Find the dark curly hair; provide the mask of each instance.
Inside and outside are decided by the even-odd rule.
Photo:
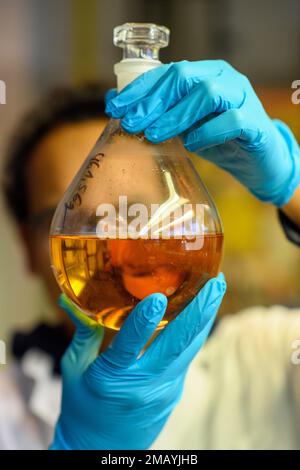
[[[34,149],[44,136],[57,127],[64,124],[79,122],[95,118],[105,117],[105,112],[104,87],[94,84],[90,84],[77,88],[59,88],[54,90],[43,99],[36,108],[26,115],[18,127],[19,131],[14,135],[8,147],[4,169],[4,175],[2,183],[5,200],[10,211],[18,223],[26,222],[30,216],[29,212],[26,181],[26,165],[32,154]]]

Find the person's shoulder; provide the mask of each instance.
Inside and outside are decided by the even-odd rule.
[[[226,316],[221,320],[216,331],[220,334],[229,332],[233,333],[254,339],[263,336],[275,341],[280,337],[288,336],[292,332],[293,334],[297,333],[300,337],[300,308],[290,308],[279,305],[275,305],[270,307],[258,306],[247,308],[235,314]]]
[[[204,352],[210,356],[214,355],[225,354],[226,357],[235,355],[241,359],[246,358],[269,357],[270,360],[276,358],[286,360],[292,353],[293,344],[296,339],[300,339],[300,308],[293,309],[282,306],[276,305],[270,307],[258,306],[245,309],[237,313],[223,317],[220,321],[206,347]]]

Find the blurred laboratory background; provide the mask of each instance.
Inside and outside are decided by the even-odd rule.
[[[269,114],[286,122],[300,141],[300,107],[291,103],[291,83],[300,77],[300,4],[299,0],[181,0],[0,0],[0,79],[5,81],[7,88],[6,105],[0,105],[0,165],[2,165],[9,138],[25,111],[31,108],[46,93],[58,85],[77,85],[95,80],[109,87],[114,85],[113,64],[119,60],[121,51],[112,44],[112,27],[127,22],[152,22],[168,26],[171,31],[170,46],[160,52],[162,61],[195,60],[223,58],[249,77]],[[224,223],[225,247],[223,266],[228,282],[228,293],[220,315],[236,312],[251,305],[283,304],[300,307],[300,251],[287,242],[279,226],[275,209],[258,202],[230,176],[198,158],[197,168],[216,201]],[[0,203],[0,338],[8,338],[15,329],[30,327],[37,318],[52,316],[40,282],[28,272],[18,234],[1,198]]]

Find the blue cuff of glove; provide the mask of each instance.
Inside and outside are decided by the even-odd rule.
[[[280,208],[289,202],[300,182],[300,149],[298,144],[292,132],[286,124],[279,120],[273,120],[274,124],[284,139],[286,143],[291,156],[292,164],[292,171],[290,179],[287,188],[285,188],[285,192],[278,197],[277,200],[273,201],[274,205]]]

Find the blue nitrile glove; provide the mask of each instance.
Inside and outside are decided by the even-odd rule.
[[[115,118],[120,118],[122,127],[131,134],[144,131],[148,140],[157,143],[178,135],[182,135],[186,149],[196,152],[206,159],[213,162],[233,175],[259,199],[280,206],[287,203],[300,182],[300,152],[299,147],[288,127],[280,121],[270,120],[247,78],[223,60],[190,62],[185,61],[163,65],[140,76],[116,96],[111,92],[107,99],[107,114]]]
[[[61,296],[60,304],[69,314],[77,328],[72,342],[62,360],[63,391],[62,398],[61,413],[56,427],[54,441],[50,449],[147,449],[155,440],[181,396],[186,372],[193,358],[203,345],[209,333],[226,289],[226,284],[222,273],[216,278],[209,280],[198,295],[164,330],[160,332],[140,358],[140,353],[152,335],[165,312],[167,300],[162,294],[153,294],[141,301],[127,319],[109,347],[98,356],[104,330],[96,324],[83,325],[84,318],[65,295]]]

